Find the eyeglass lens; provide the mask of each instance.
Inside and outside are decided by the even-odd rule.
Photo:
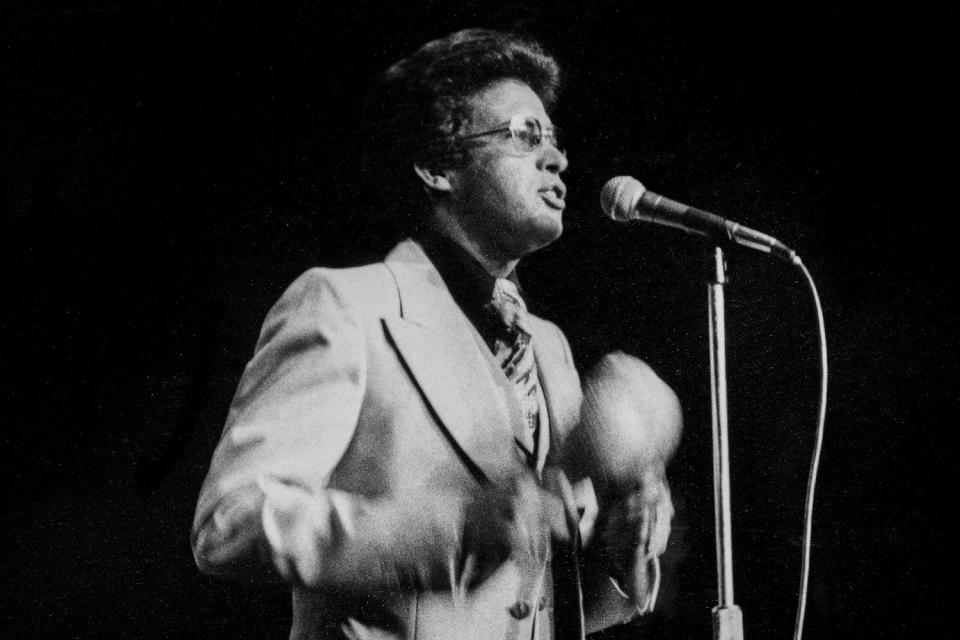
[[[516,123],[512,123],[511,128],[512,136],[517,150],[521,152],[530,152],[539,148],[542,143],[544,138],[555,147],[559,149],[556,127],[543,128],[538,120],[534,118],[525,118],[521,121]]]

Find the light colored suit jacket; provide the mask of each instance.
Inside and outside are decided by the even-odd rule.
[[[553,637],[553,604],[549,552],[511,557],[482,581],[471,580],[471,549],[463,547],[464,509],[484,482],[503,483],[532,472],[514,445],[513,426],[522,420],[519,405],[496,361],[417,243],[409,240],[398,245],[383,262],[353,269],[311,269],[295,281],[268,314],[254,355],[241,380],[197,505],[192,544],[199,567],[209,573],[231,575],[268,563],[293,587],[293,638],[507,639]],[[550,455],[559,451],[580,416],[581,390],[567,341],[557,326],[533,316],[533,344],[549,416]],[[634,610],[620,607],[612,623],[628,619]]]

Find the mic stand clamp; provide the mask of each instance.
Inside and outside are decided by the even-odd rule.
[[[715,525],[717,555],[718,605],[712,609],[714,640],[743,640],[742,612],[733,599],[733,577],[729,456],[729,437],[727,416],[726,345],[723,288],[726,282],[726,266],[723,249],[717,245],[708,256],[709,333],[711,384]]]

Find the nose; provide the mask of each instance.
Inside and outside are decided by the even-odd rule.
[[[569,162],[565,153],[549,142],[544,140],[541,151],[540,160],[540,169],[544,169],[553,173],[557,174],[561,173],[567,169]]]

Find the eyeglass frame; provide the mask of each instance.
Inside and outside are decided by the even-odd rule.
[[[472,134],[457,136],[460,141],[478,138],[508,131],[511,133],[511,142],[516,152],[524,154],[533,153],[542,147],[545,141],[549,142],[562,156],[566,157],[566,151],[558,147],[558,128],[554,125],[544,126],[535,116],[513,115],[510,120],[500,124],[496,128]],[[521,149],[519,145],[524,144],[519,139],[520,133],[529,131],[528,123],[534,123],[540,141],[528,149]]]

